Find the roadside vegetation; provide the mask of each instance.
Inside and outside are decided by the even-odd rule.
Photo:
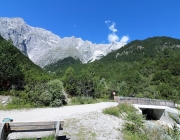
[[[144,116],[137,111],[133,106],[126,104],[122,104],[115,107],[111,107],[104,110],[103,111],[104,114],[107,114],[112,115],[118,117],[120,117],[125,120],[125,122],[123,128],[124,139],[127,140],[168,140],[179,140],[180,138],[180,131],[175,123],[172,129],[170,128],[151,123],[147,121],[145,121],[145,116]]]

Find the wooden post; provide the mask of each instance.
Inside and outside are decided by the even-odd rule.
[[[59,120],[56,124],[56,130],[55,135],[55,139],[58,140],[59,132],[60,123]]]
[[[6,138],[5,133],[5,123],[1,123],[0,132],[0,140],[5,140],[5,136]]]

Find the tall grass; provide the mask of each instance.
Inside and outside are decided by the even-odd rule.
[[[119,117],[119,112],[118,107],[109,107],[111,108],[107,108],[103,110],[103,113],[106,114],[112,115],[118,117]]]

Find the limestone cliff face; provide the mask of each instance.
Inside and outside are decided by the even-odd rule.
[[[15,46],[25,54],[27,54],[30,59],[36,64],[42,67],[49,64],[65,58],[68,57],[78,58],[83,62],[81,63],[86,63],[89,61],[93,61],[97,59],[99,59],[107,54],[113,50],[119,49],[121,47],[126,44],[121,43],[111,44],[93,44],[92,42],[88,41],[84,41],[80,38],[75,38],[74,36],[70,37],[61,38],[51,32],[41,28],[32,27],[25,23],[25,21],[21,18],[0,18],[0,33],[5,39],[9,39],[11,38]]]

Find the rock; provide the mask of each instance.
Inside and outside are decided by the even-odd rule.
[[[5,104],[6,102],[7,101],[2,101],[2,104]]]

